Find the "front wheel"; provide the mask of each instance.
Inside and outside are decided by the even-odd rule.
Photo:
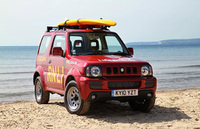
[[[77,85],[77,83],[76,82],[72,80],[72,81],[69,82],[66,87],[65,92],[64,98],[65,106],[69,113],[73,114],[77,114],[80,115],[84,114],[89,110],[90,106],[90,102],[83,100],[82,99],[79,92]]]
[[[41,82],[41,78],[42,77],[38,76],[35,81],[35,98],[37,103],[40,104],[47,104],[49,101],[49,92],[48,91],[44,91],[43,89],[42,80]]]

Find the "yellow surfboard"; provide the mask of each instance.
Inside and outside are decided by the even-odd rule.
[[[65,26],[63,25],[70,26],[85,26],[89,25],[102,26],[115,26],[116,24],[116,22],[111,20],[101,19],[76,19],[74,20],[67,20],[58,24],[57,26]]]

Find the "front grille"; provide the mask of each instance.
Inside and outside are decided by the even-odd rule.
[[[113,69],[113,73],[116,74],[118,74],[118,67],[114,67]]]
[[[138,81],[126,81],[120,82],[116,81],[118,82],[108,82],[108,88],[111,89],[118,89],[133,88],[139,88],[140,86],[140,82]]]
[[[127,74],[131,74],[131,67],[126,67],[126,70]]]
[[[106,73],[109,74],[120,74],[118,73],[123,74],[137,74],[137,67],[107,67],[106,69]]]
[[[133,73],[136,74],[137,74],[137,68],[135,67],[133,67]]]
[[[111,74],[112,72],[111,68],[109,67],[107,67],[107,74]]]

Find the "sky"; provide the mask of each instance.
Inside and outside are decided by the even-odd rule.
[[[183,39],[200,38],[200,0],[0,0],[0,46],[38,46],[42,36],[46,30],[46,26],[55,26],[66,19],[80,19],[78,18],[97,19],[102,18],[116,21],[117,25],[109,29],[116,32],[117,32],[125,43],[130,42],[144,42],[157,41],[169,39]]]

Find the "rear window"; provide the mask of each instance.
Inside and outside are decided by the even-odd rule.
[[[49,45],[51,38],[50,34],[49,36],[44,36],[41,43],[39,50],[39,55],[44,55]]]

